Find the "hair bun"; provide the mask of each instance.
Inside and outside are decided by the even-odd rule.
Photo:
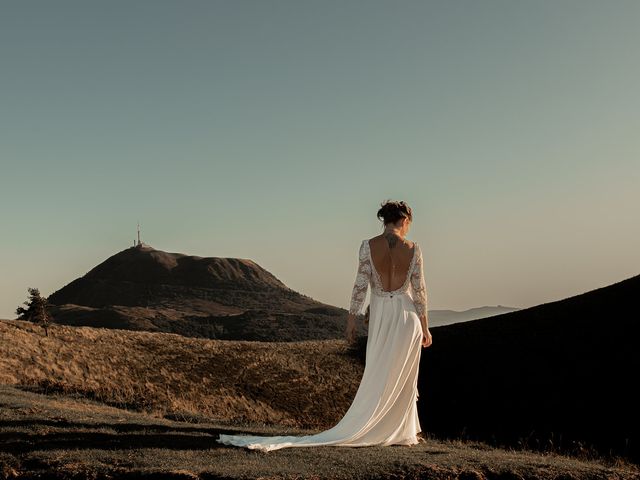
[[[381,203],[381,207],[377,213],[377,217],[385,224],[394,223],[403,218],[409,218],[410,222],[412,219],[412,215],[411,208],[403,201],[393,201],[389,199]]]

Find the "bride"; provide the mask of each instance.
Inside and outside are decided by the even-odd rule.
[[[342,446],[353,447],[380,445],[416,445],[419,441],[417,435],[421,430],[417,409],[418,390],[417,385],[421,348],[432,345],[432,337],[428,328],[427,295],[423,269],[423,258],[419,243],[407,241],[405,237],[412,221],[412,209],[403,201],[385,201],[376,214],[384,225],[383,233],[370,239],[363,239],[359,248],[357,273],[352,291],[348,319],[345,333],[348,341],[353,342],[355,338],[355,318],[362,308],[368,287],[371,286],[365,366],[361,381],[352,403],[340,421],[330,429],[312,435],[294,436],[220,435],[216,441],[224,444],[268,451],[290,447]]]

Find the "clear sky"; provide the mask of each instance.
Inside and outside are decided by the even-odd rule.
[[[532,306],[588,291],[640,273],[640,4],[637,0],[441,1],[264,0],[194,1],[28,1],[3,1],[0,10],[0,318],[12,318],[32,285],[48,295],[133,243],[139,219],[143,241],[158,249],[194,255],[251,258],[295,290],[325,302],[347,308],[356,271],[359,242],[382,231],[375,212],[385,198],[404,200],[414,209],[414,220],[408,238],[422,244],[430,309],[463,309],[485,305]]]

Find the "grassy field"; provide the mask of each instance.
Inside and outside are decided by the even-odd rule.
[[[26,321],[0,320],[0,383],[38,387],[46,392],[77,393],[116,406],[139,410],[158,417],[204,415],[223,421],[230,420],[260,422],[307,428],[322,428],[336,423],[347,409],[357,389],[365,365],[350,354],[345,340],[281,342],[222,341],[185,337],[175,334],[54,325],[47,338],[40,327]]]
[[[342,340],[266,343],[188,338],[173,334],[62,326],[54,326],[47,338],[39,327],[23,321],[0,321],[0,479],[7,478],[228,478],[300,479],[305,478],[502,478],[584,479],[640,478],[638,467],[615,459],[569,458],[561,455],[497,449],[481,443],[445,441],[427,437],[417,446],[294,448],[263,452],[222,445],[214,441],[220,432],[289,435],[314,433],[333,426],[342,417],[356,392],[364,366],[361,357]]]
[[[294,448],[265,452],[227,446],[214,442],[219,432],[241,432],[271,435],[306,434],[315,431],[275,426],[200,421],[178,422],[107,406],[92,400],[60,394],[44,395],[3,385],[0,390],[0,478],[107,479],[111,478],[224,479],[260,478],[265,479],[370,479],[374,478],[493,479],[609,479],[640,478],[640,472],[634,466],[575,459],[560,456],[494,449],[482,444],[440,441],[428,439],[415,446]]]

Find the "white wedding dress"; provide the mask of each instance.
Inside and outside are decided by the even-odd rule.
[[[371,292],[365,367],[361,381],[352,403],[340,421],[330,429],[315,434],[299,436],[268,436],[220,434],[217,442],[225,444],[267,451],[290,447],[344,446],[351,447],[379,445],[413,445],[418,443],[417,433],[421,432],[416,403],[418,398],[417,382],[421,351],[422,329],[419,316],[427,313],[427,295],[424,277],[422,251],[415,241],[413,255],[403,286],[393,291],[383,290],[380,276],[373,263],[368,238],[360,244],[358,270],[352,292],[349,313],[360,313],[369,285]]]

